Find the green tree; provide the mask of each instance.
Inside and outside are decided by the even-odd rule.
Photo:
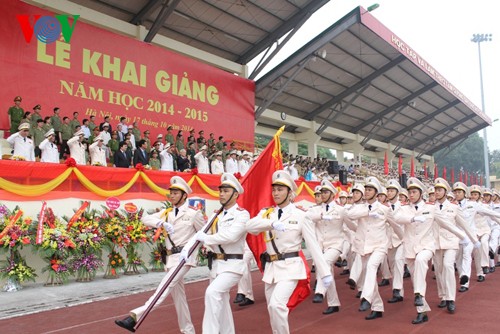
[[[465,171],[472,172],[479,172],[484,175],[484,162],[483,139],[476,133],[467,138],[465,141],[451,150],[448,147],[437,152],[434,157],[440,171],[440,175],[444,166],[446,166],[448,179],[450,177],[451,169],[455,169],[455,180],[458,180],[458,172],[462,167]]]

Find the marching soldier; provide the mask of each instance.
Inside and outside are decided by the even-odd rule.
[[[41,162],[59,163],[59,152],[56,144],[55,143],[55,139],[56,137],[54,129],[50,129],[45,135],[45,139],[40,143],[39,147],[41,151]]]
[[[435,205],[423,202],[423,196],[426,190],[422,182],[415,177],[411,177],[407,180],[410,204],[400,206],[400,208],[394,212],[394,218],[397,223],[404,224],[404,233],[403,242],[406,262],[408,265],[411,275],[415,297],[414,302],[418,313],[416,318],[412,320],[412,324],[420,324],[428,321],[427,313],[431,310],[425,298],[426,292],[426,276],[429,264],[435,250],[434,225],[436,221],[441,227],[445,228],[462,239],[466,235],[454,225],[447,222],[443,222],[434,219],[435,209]]]
[[[436,251],[433,260],[436,277],[438,291],[438,295],[441,301],[438,307],[442,309],[446,307],[448,312],[452,314],[455,312],[456,283],[454,266],[459,245],[459,239],[452,233],[441,227],[436,223],[434,233],[436,244]],[[435,205],[435,220],[443,220],[449,223],[458,225],[466,234],[472,242],[477,245],[478,241],[474,233],[459,213],[459,207],[455,204],[450,203],[446,198],[446,194],[450,191],[451,187],[445,179],[437,178],[434,183]]]
[[[240,306],[245,306],[254,304],[254,297],[252,285],[251,268],[251,264],[254,256],[251,250],[245,241],[245,247],[243,257],[246,267],[242,277],[238,283],[238,288],[236,297],[233,303],[237,303]]]
[[[287,305],[292,294],[300,280],[306,279],[307,275],[304,263],[299,253],[303,237],[316,265],[316,271],[326,289],[333,281],[331,273],[316,240],[312,224],[304,211],[296,207],[291,201],[297,188],[296,184],[288,173],[282,170],[273,172],[272,181],[272,194],[276,206],[263,209],[246,224],[248,232],[256,235],[263,232],[265,237],[267,251],[261,256],[265,261],[263,281],[265,282],[265,292],[270,320],[273,333],[289,334],[288,316],[289,312]]]
[[[500,225],[496,224],[491,218],[487,218],[491,229],[491,233],[489,243],[489,256],[490,254],[489,267],[490,265],[489,272],[491,273],[495,271],[495,255],[497,252],[499,242],[500,232]],[[491,209],[497,212],[500,212],[500,209],[498,193],[496,190],[487,189],[483,192],[483,196],[485,200],[484,202],[488,204]]]
[[[235,333],[234,324],[229,301],[229,290],[238,283],[244,274],[247,265],[243,260],[246,232],[245,225],[250,218],[248,211],[238,206],[237,201],[239,195],[243,194],[244,190],[239,182],[233,174],[226,173],[221,176],[221,183],[219,187],[219,200],[224,210],[216,217],[211,229],[208,234],[200,231],[195,235],[196,239],[212,250],[209,252],[210,284],[205,293],[205,310],[203,320],[203,333],[209,334],[228,333]],[[213,220],[214,214],[209,221]]]
[[[137,321],[155,298],[166,281],[170,278],[180,261],[180,251],[184,249],[186,244],[203,225],[205,222],[202,212],[193,207],[189,206],[187,200],[188,196],[192,191],[188,184],[179,176],[173,176],[170,180],[170,199],[172,207],[157,213],[143,216],[141,220],[145,225],[165,230],[167,234],[166,243],[166,249],[167,257],[165,269],[166,274],[155,292],[144,305],[132,310],[129,316],[121,320],[114,321],[117,325],[135,333],[134,327]],[[184,265],[158,300],[155,307],[161,304],[171,292],[178,319],[178,324],[181,332],[194,334],[195,330],[191,320],[190,314],[186,297],[183,279],[186,274],[191,268],[196,266],[196,259],[193,257]]]
[[[34,145],[32,140],[28,136],[30,132],[30,123],[21,123],[18,128],[19,131],[10,135],[7,139],[7,142],[12,146],[14,151],[13,153],[13,157],[18,157],[27,161],[35,161]]]
[[[323,252],[323,256],[329,267],[330,273],[333,278],[333,264],[341,255],[345,238],[343,230],[345,220],[347,219],[345,209],[334,201],[337,191],[330,181],[324,179],[321,183],[321,196],[323,203],[320,205],[312,207],[308,212],[308,216],[314,224],[320,248]],[[340,310],[340,302],[334,280],[328,288],[325,288],[321,280],[318,280],[313,301],[313,303],[322,303],[326,292],[328,307],[322,314],[331,314]]]

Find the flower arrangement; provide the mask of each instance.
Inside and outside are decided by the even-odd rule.
[[[162,243],[158,241],[157,246],[153,248],[151,253],[150,254],[150,261],[149,263],[153,272],[160,272],[164,271],[165,266],[164,259],[164,253],[166,256],[166,250]]]
[[[126,246],[127,258],[127,265],[125,269],[125,275],[132,275],[139,274],[138,267],[142,267],[147,273],[148,270],[144,263],[140,258],[137,251],[139,245],[149,241],[148,234],[149,228],[143,224],[140,219],[144,210],[141,210],[137,213],[132,213],[128,214],[127,220],[124,222],[126,234],[126,238],[129,240],[129,244]]]
[[[66,258],[61,258],[56,255],[54,255],[49,258],[45,258],[45,261],[48,262],[48,266],[47,266],[42,269],[42,273],[44,272],[48,272],[49,277],[45,285],[48,286],[63,285],[61,284],[66,283],[73,272],[66,262]]]
[[[74,158],[70,157],[66,159],[65,163],[67,166],[68,167],[75,167],[77,166],[76,161]]]
[[[11,160],[20,161],[24,161],[26,160],[25,157],[16,155],[15,155],[11,157]]]
[[[94,279],[98,269],[104,265],[101,259],[102,250],[102,245],[104,238],[99,219],[94,213],[89,214],[85,214],[71,227],[71,231],[74,237],[75,244],[77,245],[75,257],[72,259],[71,264],[72,269],[77,273],[77,282],[88,282]]]
[[[125,261],[119,252],[112,250],[108,256],[108,264],[104,278],[119,278],[117,270],[119,269],[123,269],[125,265]]]
[[[22,289],[21,283],[28,281],[35,281],[36,273],[34,269],[28,266],[23,258],[18,255],[18,258],[12,257],[7,260],[8,265],[0,270],[0,278],[7,278],[7,282],[3,289],[4,292],[13,292]]]
[[[71,267],[73,271],[77,273],[77,281],[82,282],[87,282],[92,281],[95,277],[96,273],[99,268],[103,266],[103,262],[96,254],[83,252],[82,254],[74,258],[71,262]]]

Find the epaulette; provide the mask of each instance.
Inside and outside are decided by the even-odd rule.
[[[434,204],[436,203],[434,202],[425,202],[425,204],[435,205]]]
[[[457,205],[458,207],[458,203],[454,201],[449,203],[452,203],[450,204]]]
[[[273,208],[272,206],[270,207],[265,207],[261,209],[261,211],[265,211],[270,209]]]
[[[198,209],[199,211],[199,208],[189,205],[188,207],[192,209],[197,211]]]
[[[399,204],[402,206],[407,206],[411,205],[407,203],[405,204]]]
[[[296,208],[301,210],[305,212],[307,212],[307,209],[303,208],[305,207],[300,206],[296,206]]]
[[[219,213],[219,210],[214,210],[214,213]]]
[[[384,206],[389,207],[391,206],[386,202],[387,203],[383,203]]]
[[[240,207],[235,208],[239,211],[245,211],[245,209]]]

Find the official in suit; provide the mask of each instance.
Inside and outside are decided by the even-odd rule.
[[[165,270],[166,274],[155,292],[148,300],[145,304],[130,311],[130,316],[124,319],[115,321],[119,326],[132,331],[137,321],[155,298],[164,284],[170,277],[180,262],[180,253],[183,248],[196,232],[201,229],[205,222],[203,213],[194,207],[188,206],[187,198],[192,191],[188,184],[180,176],[173,176],[170,181],[170,199],[172,207],[161,211],[157,213],[143,216],[141,220],[145,225],[160,229],[167,235],[166,239],[167,259]],[[191,268],[196,266],[196,257],[191,257],[178,273],[156,303],[155,308],[161,304],[169,294],[172,294],[174,305],[177,315],[180,332],[194,334],[195,330],[191,320],[190,314],[186,297],[183,279],[185,275]]]
[[[127,144],[127,143],[123,141],[124,142],[120,142],[119,146],[119,150],[115,153],[114,158],[114,163],[115,167],[128,168],[130,167],[131,162],[131,158],[130,154],[127,150],[128,145]]]
[[[436,224],[434,234],[436,242],[436,250],[433,259],[434,269],[436,276],[438,295],[441,301],[438,306],[440,308],[446,308],[449,313],[454,314],[456,309],[455,301],[456,293],[455,262],[459,246],[459,239],[452,233]],[[466,234],[471,241],[477,245],[478,240],[474,232],[460,214],[458,205],[450,203],[445,195],[452,189],[446,180],[441,178],[436,178],[434,185],[435,209],[435,219],[444,221],[459,226]]]
[[[248,232],[256,235],[263,232],[267,251],[264,255],[266,262],[263,279],[265,283],[265,293],[273,333],[285,334],[289,332],[288,316],[289,312],[287,305],[299,281],[307,278],[306,268],[300,254],[302,239],[304,239],[316,266],[316,274],[320,277],[325,288],[329,287],[333,280],[329,267],[324,258],[315,236],[312,224],[305,211],[296,207],[291,201],[295,194],[297,187],[290,175],[286,171],[278,170],[272,175],[272,195],[276,206],[263,209],[246,224]]]
[[[205,293],[205,309],[202,327],[205,334],[235,333],[234,324],[230,304],[230,289],[239,282],[246,268],[246,264],[243,260],[246,234],[245,225],[250,218],[248,211],[238,206],[236,202],[240,194],[244,192],[243,188],[234,175],[226,173],[221,176],[221,182],[219,186],[219,200],[224,209],[215,217],[217,213],[213,214],[209,221],[215,220],[209,232],[199,231],[195,236],[196,240],[200,241],[210,250],[208,254],[210,267],[210,283]]]
[[[135,166],[139,163],[140,163],[145,166],[149,164],[149,156],[146,150],[147,148],[146,140],[142,139],[138,141],[139,146],[138,147],[134,152],[133,162],[133,166]]]
[[[335,202],[335,198],[337,191],[331,182],[325,179],[321,181],[321,196],[323,203],[309,209],[307,214],[314,225],[320,248],[323,252],[323,256],[329,267],[331,275],[333,276],[333,265],[341,255],[344,243],[346,237],[344,233],[344,221],[347,220],[346,210]],[[340,302],[334,280],[327,290],[320,279],[317,282],[313,303],[322,303],[325,293],[327,297],[327,308],[322,314],[331,314],[340,310]]]
[[[426,278],[429,262],[433,256],[436,248],[435,237],[434,238],[435,223],[451,232],[461,239],[465,238],[465,234],[453,224],[445,221],[434,219],[435,211],[435,205],[423,202],[423,195],[426,191],[425,187],[421,181],[414,177],[410,177],[407,182],[409,195],[409,205],[402,205],[399,209],[394,212],[394,218],[397,223],[404,225],[404,232],[403,243],[406,262],[409,268],[411,275],[415,297],[414,301],[418,314],[411,324],[420,324],[428,321],[427,313],[431,310],[425,298],[426,292]]]

